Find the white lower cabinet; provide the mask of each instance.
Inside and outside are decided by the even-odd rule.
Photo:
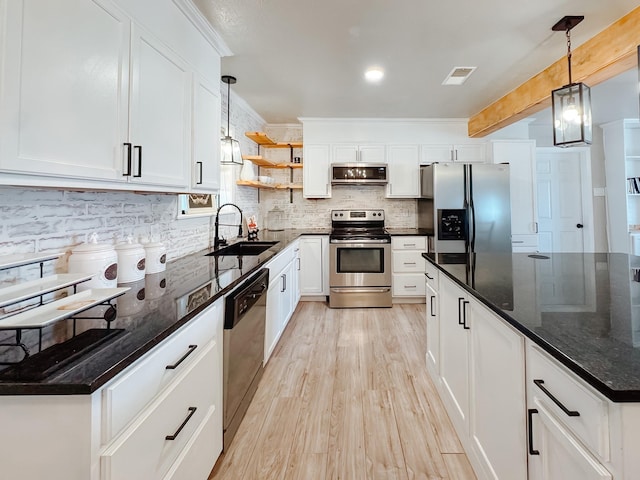
[[[297,263],[299,245],[297,241],[290,245],[267,263],[265,267],[269,269],[269,285],[267,293],[267,301],[265,331],[265,342],[264,363],[266,364],[295,309],[299,300],[296,294],[298,279],[298,261]]]
[[[427,251],[427,244],[426,237],[420,236],[392,236],[392,287],[394,297],[417,297],[424,298],[425,294],[425,283],[424,279],[425,265],[425,261],[421,254]]]
[[[427,367],[433,377],[438,378],[440,373],[440,338],[439,297],[439,271],[429,262],[425,260],[426,264],[425,273],[426,303],[426,359]]]
[[[442,275],[439,280],[440,313],[439,332],[440,373],[436,381],[446,408],[479,478],[516,480],[527,478],[525,431],[525,400],[524,339],[464,290]]]
[[[0,423],[11,435],[0,436],[0,463],[2,467],[2,478],[19,478],[23,480],[101,480],[130,479],[143,480],[170,479],[206,480],[222,449],[222,366],[223,302],[221,298],[194,319],[92,395],[16,396],[0,396]]]
[[[299,239],[300,251],[299,279],[301,295],[329,295],[327,290],[329,269],[328,250],[329,240],[327,235],[316,236],[304,235]]]

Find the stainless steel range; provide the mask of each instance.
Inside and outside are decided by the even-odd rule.
[[[332,222],[332,231],[330,235],[330,284],[329,307],[334,308],[363,307],[392,307],[391,277],[391,238],[384,228],[384,210],[333,210],[331,214]]]

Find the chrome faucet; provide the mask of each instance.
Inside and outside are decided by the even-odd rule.
[[[219,225],[228,226],[238,226],[238,237],[241,238],[243,234],[242,224],[243,220],[243,213],[241,209],[236,205],[232,203],[226,203],[218,207],[216,214],[215,220],[214,243],[214,250],[220,246],[226,244],[226,239],[218,237],[219,233]],[[233,206],[239,211],[240,215],[240,222],[238,225],[226,224],[219,224],[219,214],[221,209],[226,206]]]

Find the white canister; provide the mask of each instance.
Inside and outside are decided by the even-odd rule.
[[[118,257],[112,245],[97,243],[97,235],[93,234],[90,238],[89,242],[78,246],[73,249],[69,258],[68,265],[68,269],[69,273],[79,273],[94,274],[95,276],[91,279],[78,285],[78,290],[85,290],[95,288],[112,288],[117,286],[118,274]]]
[[[144,278],[145,274],[145,250],[140,243],[134,243],[130,236],[125,243],[121,243],[115,246],[118,259],[118,284],[135,282]]]
[[[150,242],[144,244],[143,243],[146,255],[146,274],[152,274],[165,271],[166,267],[166,247],[160,242]]]

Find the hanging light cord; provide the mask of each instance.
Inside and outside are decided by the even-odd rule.
[[[227,106],[227,128],[226,135],[230,137],[230,132],[229,134],[230,128],[230,82],[227,82],[228,87]]]
[[[567,44],[567,55],[568,65],[569,83],[571,86],[572,82],[572,78],[571,61],[571,45],[570,32],[570,28],[567,28],[566,32]]]

